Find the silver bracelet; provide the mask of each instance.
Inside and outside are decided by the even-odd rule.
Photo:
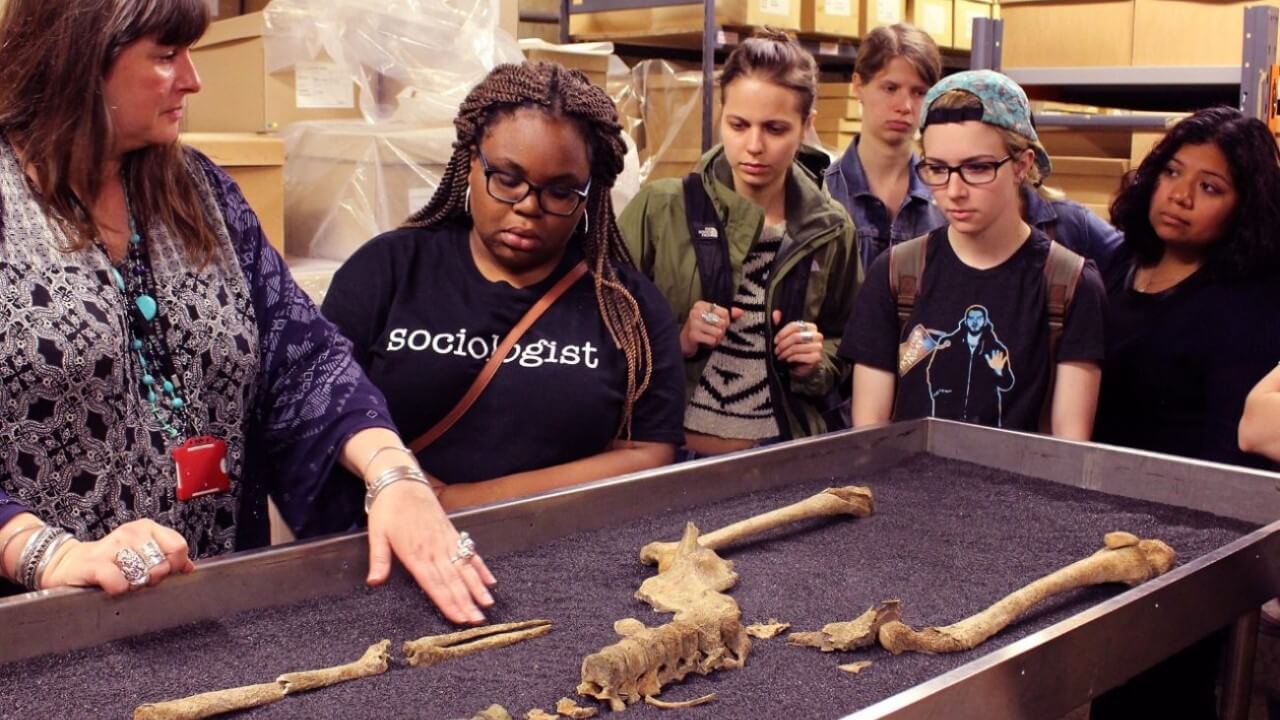
[[[372,506],[378,495],[387,487],[399,481],[412,480],[430,486],[430,482],[421,469],[415,466],[395,466],[383,472],[371,483],[366,493],[365,506],[366,513],[370,512]]]
[[[49,567],[52,560],[62,546],[71,540],[74,537],[69,533],[58,528],[61,531],[57,533],[54,540],[42,554],[39,560],[34,576],[32,589],[40,589],[43,585],[43,578],[46,571]]]
[[[0,577],[7,577],[3,567],[3,559],[7,553],[9,546],[21,535],[29,531],[37,530],[45,525],[41,522],[37,522],[20,527],[11,534],[0,547]],[[17,578],[17,569],[22,564],[19,562],[15,567],[13,579]]]
[[[60,534],[65,534],[65,531],[58,527],[47,525],[33,535],[24,548],[19,563],[19,583],[29,590],[37,590],[35,583],[36,572],[41,558],[46,551],[57,539]]]
[[[361,478],[366,474],[376,458],[385,451],[397,451],[405,453],[416,462],[416,455],[410,449],[403,446],[384,446],[374,451],[370,456],[364,465],[361,474]]]

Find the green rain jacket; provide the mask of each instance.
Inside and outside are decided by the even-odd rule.
[[[814,323],[824,336],[824,358],[814,373],[802,378],[792,376],[787,363],[773,359],[773,338],[780,327],[767,334],[768,375],[774,409],[783,440],[824,433],[835,421],[840,394],[847,387],[850,367],[836,354],[862,275],[853,224],[845,209],[826,195],[819,182],[830,158],[818,151],[803,147],[789,174],[786,187],[787,240],[776,257],[765,296],[770,317],[774,309],[784,311],[783,323],[800,320]],[[683,325],[694,303],[703,299],[695,251],[690,237],[681,179],[661,179],[648,185],[630,202],[617,221],[634,262],[656,285],[667,300],[678,324]],[[736,290],[741,284],[743,263],[764,227],[764,210],[734,191],[731,170],[721,145],[703,156],[697,168],[727,235],[732,277],[730,286]],[[809,263],[809,277],[804,297],[787,304],[779,291],[787,275],[803,265]],[[686,403],[692,396],[709,355],[705,352],[686,360]],[[785,307],[803,307],[801,317],[786,317]]]

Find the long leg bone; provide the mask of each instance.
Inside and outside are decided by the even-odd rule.
[[[879,638],[882,645],[895,654],[907,651],[930,653],[960,652],[972,649],[1003,629],[1032,607],[1055,595],[1089,586],[1110,583],[1119,583],[1135,586],[1165,573],[1173,567],[1176,559],[1175,550],[1159,540],[1139,539],[1130,533],[1115,532],[1105,535],[1105,547],[1092,555],[1033,582],[1005,597],[987,609],[958,623],[944,627],[932,627],[917,631],[898,621],[886,623],[880,629]]]
[[[551,631],[552,627],[550,620],[534,620],[522,622],[494,625],[441,635],[424,637],[403,643],[403,651],[412,667],[430,666],[443,661],[484,651],[508,646],[545,635]]]
[[[133,713],[134,720],[197,720],[235,711],[247,709],[283,700],[286,696],[283,685],[273,682],[199,694],[182,699],[138,706]]]
[[[849,651],[868,647],[876,644],[880,628],[886,623],[900,619],[900,603],[896,600],[889,600],[869,609],[853,621],[826,624],[819,632],[793,632],[788,637],[790,644],[819,648],[822,652]]]
[[[848,486],[828,489],[797,503],[740,521],[702,536],[700,540],[703,546],[713,550],[718,550],[754,537],[779,527],[809,519],[843,514],[858,517],[866,517],[872,514],[874,506],[873,494],[868,487]],[[647,564],[656,564],[662,573],[676,550],[678,543],[670,542],[653,542],[641,549],[641,561]]]
[[[168,702],[142,705],[135,710],[134,720],[194,720],[258,706],[282,700],[289,694],[315,689],[383,673],[387,670],[390,659],[389,653],[390,641],[384,640],[370,646],[359,660],[343,665],[324,669],[283,674],[274,682],[206,693]]]

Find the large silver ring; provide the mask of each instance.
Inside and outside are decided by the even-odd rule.
[[[157,543],[153,540],[149,540],[139,548],[139,553],[145,561],[147,569],[149,570],[166,562],[167,558],[165,554]]]
[[[811,332],[806,330],[799,333],[799,338],[801,343],[811,343],[814,339],[814,334]]]
[[[456,563],[467,561],[476,556],[476,546],[474,541],[466,531],[460,533],[456,543],[457,551],[455,555],[451,558],[451,562]]]
[[[147,585],[150,579],[150,573],[145,561],[135,550],[126,547],[118,551],[115,556],[114,561],[132,588],[137,588]]]
[[[709,325],[716,326],[720,324],[721,320],[720,316],[713,312],[708,312],[701,313],[701,318],[703,322]]]

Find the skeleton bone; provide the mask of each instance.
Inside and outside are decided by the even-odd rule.
[[[505,708],[497,704],[492,704],[489,707],[473,716],[470,720],[514,720]]]
[[[881,626],[890,621],[900,620],[900,603],[896,600],[889,600],[869,609],[853,621],[826,624],[819,632],[793,632],[787,637],[791,644],[818,648],[823,652],[848,651],[869,647],[876,643]]]
[[[589,707],[582,707],[570,698],[564,697],[557,702],[555,709],[559,715],[577,720],[587,720],[596,716],[599,712],[597,708]]]
[[[960,652],[972,649],[1003,629],[1032,607],[1055,595],[1089,586],[1110,583],[1120,583],[1135,586],[1165,573],[1172,568],[1176,560],[1176,552],[1164,542],[1148,539],[1140,540],[1130,533],[1112,532],[1104,537],[1105,547],[1092,555],[1037,580],[1005,597],[987,609],[962,621],[946,627],[932,627],[917,631],[898,621],[887,622],[880,628],[879,638],[882,645],[895,654],[907,651],[930,653]]]
[[[815,518],[845,514],[857,517],[866,517],[872,514],[874,506],[873,494],[868,487],[848,486],[828,489],[797,503],[740,521],[702,536],[701,545],[712,550],[719,550],[785,525]],[[645,564],[657,564],[661,573],[674,555],[679,544],[672,542],[653,542],[642,548],[640,558]]]
[[[549,620],[533,620],[529,621],[474,628],[469,630],[434,636],[427,636],[403,643],[403,651],[412,667],[426,667],[447,660],[493,649],[504,647],[545,635],[553,628]]]
[[[204,693],[177,700],[142,705],[134,710],[134,720],[197,720],[235,711],[247,709],[283,700],[286,696],[283,685],[273,682]]]
[[[745,632],[751,637],[761,639],[770,639],[779,635],[787,630],[791,627],[789,623],[781,623],[776,618],[771,618],[765,623],[758,623],[750,625],[745,628]]]
[[[736,580],[731,564],[719,559],[713,551],[700,545],[697,528],[690,523],[675,555],[664,571],[645,582],[637,596],[649,602],[657,609],[676,612],[673,622],[651,629],[634,619],[620,620],[614,625],[622,640],[584,658],[578,694],[609,702],[613,711],[623,711],[627,705],[658,694],[664,685],[680,681],[691,672],[706,674],[715,670],[742,667],[750,647],[750,641],[741,625],[741,612],[732,598],[717,591],[731,586]]]
[[[524,720],[558,720],[558,715],[550,714],[539,708],[534,708],[525,713]]]
[[[275,681],[282,686],[286,694],[290,694],[329,686],[348,681],[382,674],[388,669],[390,661],[390,640],[384,640],[370,646],[359,660],[339,666],[324,669],[283,674]]]
[[[717,698],[715,692],[707,695],[687,701],[673,702],[669,702],[663,701],[651,696],[645,696],[645,703],[663,709],[682,709],[695,707],[713,701]]]
[[[867,661],[857,661],[852,663],[839,665],[837,666],[839,670],[852,674],[858,674],[863,670],[872,666],[872,661]]]
[[[387,670],[390,659],[389,653],[390,641],[384,640],[370,646],[359,660],[343,665],[324,669],[283,674],[274,682],[205,693],[177,700],[153,704],[145,704],[135,709],[134,720],[193,720],[267,704],[284,699],[288,694],[325,687],[339,683],[380,674]]]

